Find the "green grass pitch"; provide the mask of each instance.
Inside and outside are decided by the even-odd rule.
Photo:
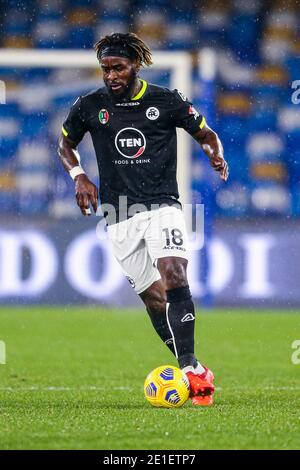
[[[0,449],[225,449],[300,449],[300,365],[292,365],[292,342],[300,338],[300,314],[288,312],[217,311],[197,314],[196,349],[199,359],[215,372],[217,389],[214,406],[210,408],[193,407],[189,400],[181,409],[154,409],[144,400],[143,383],[148,372],[159,365],[177,363],[157,337],[146,314],[138,310],[113,310],[101,308],[50,308],[40,307],[17,309],[1,307],[0,312],[0,339],[6,343],[7,363],[0,366]]]

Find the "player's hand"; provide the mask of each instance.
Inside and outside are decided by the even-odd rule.
[[[212,167],[215,171],[220,172],[220,178],[225,181],[227,181],[229,174],[229,170],[228,165],[223,156],[219,155],[215,156],[212,156],[210,159],[210,163]]]
[[[90,206],[91,205],[96,214],[98,203],[98,190],[96,186],[91,182],[85,174],[82,174],[75,177],[75,190],[77,203],[83,215],[91,215]]]

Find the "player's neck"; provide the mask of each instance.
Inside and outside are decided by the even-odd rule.
[[[131,99],[137,95],[140,91],[142,87],[142,83],[138,77],[135,80],[134,87],[133,85],[132,92],[130,98]]]

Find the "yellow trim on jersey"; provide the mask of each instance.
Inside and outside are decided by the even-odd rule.
[[[204,129],[203,128],[206,123],[205,117],[203,117],[201,122],[199,126],[200,129]]]
[[[142,87],[138,94],[131,99],[133,100],[137,100],[141,98],[144,94],[146,90],[147,86],[147,82],[145,80],[141,79],[140,80],[141,84],[142,82]]]
[[[63,128],[65,127],[62,127],[62,131],[63,135],[67,137],[68,136],[68,132]]]

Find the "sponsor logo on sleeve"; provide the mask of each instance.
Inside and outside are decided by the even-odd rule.
[[[189,109],[189,114],[194,116],[195,121],[200,115],[197,111],[193,106],[190,106]]]

